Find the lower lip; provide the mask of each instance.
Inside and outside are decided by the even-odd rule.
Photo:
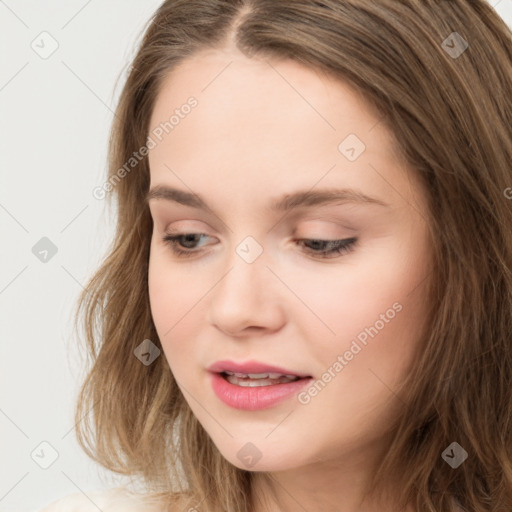
[[[288,383],[265,386],[249,387],[243,387],[229,383],[220,373],[212,373],[212,386],[214,391],[218,398],[231,407],[244,410],[258,410],[267,408],[277,404],[296,394],[311,381],[311,377],[301,379]]]

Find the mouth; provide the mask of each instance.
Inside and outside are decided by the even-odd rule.
[[[269,408],[274,406],[297,395],[301,391],[310,383],[312,377],[308,376],[300,377],[296,375],[276,373],[272,372],[253,374],[247,374],[223,370],[219,372],[211,372],[211,385],[214,392],[221,401],[232,408],[251,411]]]
[[[211,376],[210,382],[213,390],[219,399],[232,408],[251,411],[273,407],[297,394],[314,379],[311,375],[271,364],[255,360],[243,362],[237,362],[229,360],[215,362],[207,368]]]
[[[228,360],[224,360],[215,362],[206,369],[211,372],[218,373],[234,382],[234,377],[244,382],[252,381],[269,380],[275,381],[281,379],[290,379],[290,381],[311,377],[311,375],[258,361],[237,362]],[[261,384],[265,386],[270,384]],[[279,382],[273,382],[274,384]]]
[[[296,375],[288,374],[284,375],[276,372],[261,373],[247,374],[238,372],[226,371],[219,372],[222,378],[231,384],[243,387],[254,387],[269,386],[288,383],[307,378],[311,378],[309,376],[305,377],[300,377]]]

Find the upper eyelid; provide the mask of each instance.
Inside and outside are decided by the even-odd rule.
[[[298,213],[300,212],[293,212],[280,220],[277,224],[296,224],[300,222],[305,222],[309,223],[311,222],[326,223],[330,225],[334,225],[340,228],[349,230],[350,231],[356,231],[356,229],[346,224],[351,224],[342,220],[341,216],[325,213],[325,214],[306,212]],[[164,219],[169,214],[164,211],[163,213],[150,211],[152,220],[155,221],[164,221]],[[206,222],[198,219],[174,219],[176,220],[166,222],[168,224],[178,222],[195,222],[203,224]],[[275,223],[271,223],[272,227],[276,225]],[[314,217],[315,213],[319,217]],[[189,228],[193,230],[197,228]]]
[[[341,205],[327,204],[316,206],[316,211],[311,208],[298,208],[290,211],[284,215],[281,215],[277,223],[273,220],[269,222],[270,230],[274,230],[278,225],[295,224],[299,222],[324,222],[335,225],[340,228],[352,232],[358,231],[346,222],[342,221],[343,217],[350,219],[354,212],[349,213],[347,218],[347,211],[343,214],[335,214],[327,209]],[[169,215],[168,204],[174,204],[179,210],[184,209],[195,210],[192,207],[171,201],[167,201],[163,199],[157,198],[149,202],[150,215],[154,221],[158,220]],[[363,211],[359,210],[363,204],[359,203],[348,202],[343,205],[350,208],[356,208],[358,220],[362,214],[366,218],[366,207]],[[227,223],[222,219],[213,214],[215,219],[218,219],[226,231],[233,232]],[[201,211],[209,223],[212,218],[210,211]],[[194,222],[205,222],[198,219],[179,219]],[[319,218],[311,217],[319,214]]]

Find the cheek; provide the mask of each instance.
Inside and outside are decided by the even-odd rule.
[[[324,297],[317,297],[312,307],[335,332],[335,336],[316,322],[307,333],[311,359],[318,362],[318,392],[311,391],[311,406],[319,416],[328,408],[331,412],[331,419],[338,431],[341,425],[348,429],[354,428],[354,435],[360,435],[362,423],[367,428],[377,428],[376,435],[380,435],[379,428],[392,418],[395,405],[400,407],[399,397],[404,376],[410,367],[414,354],[418,350],[425,310],[424,289],[422,285],[418,286],[424,276],[424,272],[407,273],[402,266],[387,266],[387,272],[383,275],[368,268],[355,269],[350,278],[327,285]],[[333,408],[334,402],[341,406]],[[347,416],[351,418],[351,422],[346,421]]]
[[[189,286],[183,286],[187,282],[180,277],[179,270],[170,265],[161,250],[152,249],[149,261],[148,278],[148,289],[151,311],[154,323],[161,342],[165,348],[181,328],[183,323],[178,320],[186,315],[186,310],[190,308],[190,299],[188,295],[193,294],[193,281],[189,281]]]
[[[153,239],[150,252],[148,274],[148,290],[153,318],[157,327],[165,323],[168,329],[178,321],[199,297],[198,281],[194,277],[193,272],[189,270],[190,266],[178,264],[171,260],[170,250]]]
[[[148,278],[148,289],[152,318],[166,358],[175,376],[180,380],[181,376],[179,369],[188,365],[195,346],[194,343],[183,341],[188,340],[192,341],[198,338],[205,312],[205,301],[201,300],[206,294],[208,290],[204,281],[194,278],[194,273],[179,265],[171,263],[164,250],[156,250],[152,248],[149,261]]]
[[[168,313],[172,311],[170,305],[175,303],[173,298],[175,287],[171,286],[170,277],[163,259],[156,249],[152,245],[150,254],[148,272],[148,291],[152,316],[159,335],[163,334],[162,333],[164,319],[168,318]]]
[[[348,366],[356,367],[376,365],[388,373],[393,371],[393,365],[404,365],[408,363],[421,334],[426,311],[424,279],[427,272],[420,259],[410,254],[409,263],[392,252],[381,251],[378,256],[359,260],[357,265],[341,268],[337,276],[332,269],[325,277],[305,276],[298,285],[298,295],[308,298],[308,306],[315,314],[318,320],[312,316],[306,325],[309,332],[306,337],[317,341],[311,345],[317,359],[327,368],[332,365],[338,356],[347,352]]]

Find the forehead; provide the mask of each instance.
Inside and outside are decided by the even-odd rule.
[[[192,96],[198,99],[202,120],[214,122],[219,126],[231,127],[229,123],[242,122],[244,117],[281,125],[288,124],[289,128],[297,130],[296,121],[310,122],[309,132],[323,130],[330,134],[350,126],[353,130],[362,133],[378,121],[378,113],[372,110],[364,97],[346,83],[318,69],[306,67],[292,60],[250,59],[233,50],[207,50],[186,59],[169,73],[163,82],[154,106],[150,123],[152,127],[169,118],[169,114],[178,109]],[[220,118],[216,117],[220,110],[223,114]],[[271,127],[267,125],[261,129]]]
[[[250,59],[232,50],[208,50],[185,60],[166,77],[155,103],[150,122],[150,134],[160,127],[161,138],[149,152],[151,183],[180,184],[176,176],[183,178],[191,188],[205,189],[200,185],[208,180],[210,190],[226,178],[235,189],[238,184],[247,191],[270,194],[268,187],[283,188],[292,180],[298,187],[312,187],[322,178],[322,185],[344,185],[340,178],[348,185],[370,186],[372,191],[389,195],[389,184],[376,176],[375,165],[384,172],[396,173],[399,168],[392,135],[379,120],[378,114],[371,109],[363,96],[347,84],[324,73],[290,60]],[[357,144],[356,150],[362,151],[361,156],[351,162],[343,152],[345,140]],[[192,97],[197,101],[194,108],[183,108]],[[174,121],[170,127],[169,120],[174,114]]]

